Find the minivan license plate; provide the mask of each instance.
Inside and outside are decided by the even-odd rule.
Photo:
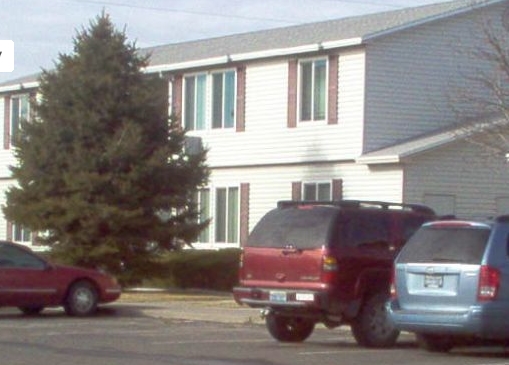
[[[286,292],[276,291],[271,291],[269,294],[269,298],[271,302],[286,302],[287,300],[287,296]]]
[[[424,276],[424,287],[427,288],[434,289],[438,289],[443,287],[443,282],[444,278],[443,275],[432,275],[428,274]]]

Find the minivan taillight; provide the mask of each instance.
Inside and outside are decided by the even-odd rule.
[[[391,273],[390,288],[390,295],[391,299],[395,299],[397,298],[396,279],[396,269],[394,265]]]
[[[489,301],[495,299],[497,295],[500,282],[500,272],[496,269],[489,266],[484,265],[480,267],[478,290],[477,297],[478,301]]]

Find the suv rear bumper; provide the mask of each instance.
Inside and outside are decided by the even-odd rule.
[[[279,306],[299,308],[322,308],[324,303],[328,303],[328,296],[327,292],[314,291],[310,290],[297,290],[260,288],[242,287],[234,287],[233,292],[234,298],[237,303],[247,305],[251,307],[259,308]]]

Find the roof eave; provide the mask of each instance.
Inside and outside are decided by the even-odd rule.
[[[230,54],[217,57],[178,63],[173,63],[149,66],[144,69],[144,72],[151,73],[176,71],[200,67],[217,66],[225,65],[235,62],[242,62],[261,59],[273,58],[304,54],[321,51],[361,45],[364,38],[358,37],[346,39],[333,41],[327,41],[294,47],[271,49],[259,51],[235,54]]]
[[[29,89],[38,88],[40,82],[36,81],[32,81],[30,82],[25,82],[17,83],[0,87],[0,93],[4,93],[11,92],[19,91],[25,89]]]

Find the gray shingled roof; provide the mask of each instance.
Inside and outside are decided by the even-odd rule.
[[[469,9],[473,6],[495,3],[508,0],[457,0],[454,1],[365,15],[287,27],[232,35],[228,36],[164,45],[141,49],[141,53],[151,53],[150,66],[168,65],[230,55],[288,48],[321,43],[329,41],[338,41],[356,38],[367,39],[425,22],[455,14],[460,11]],[[6,86],[23,84],[36,81],[38,75],[32,75],[23,78],[6,82],[0,84],[0,88],[5,88]]]
[[[493,2],[487,1],[458,0],[454,1],[385,12],[293,26],[207,39],[166,45],[143,49],[142,51],[151,53],[150,65],[172,64],[229,55],[283,48],[288,48],[331,41],[336,41],[354,38],[367,38],[383,33],[452,14],[462,9],[469,9],[472,5],[476,5]]]

